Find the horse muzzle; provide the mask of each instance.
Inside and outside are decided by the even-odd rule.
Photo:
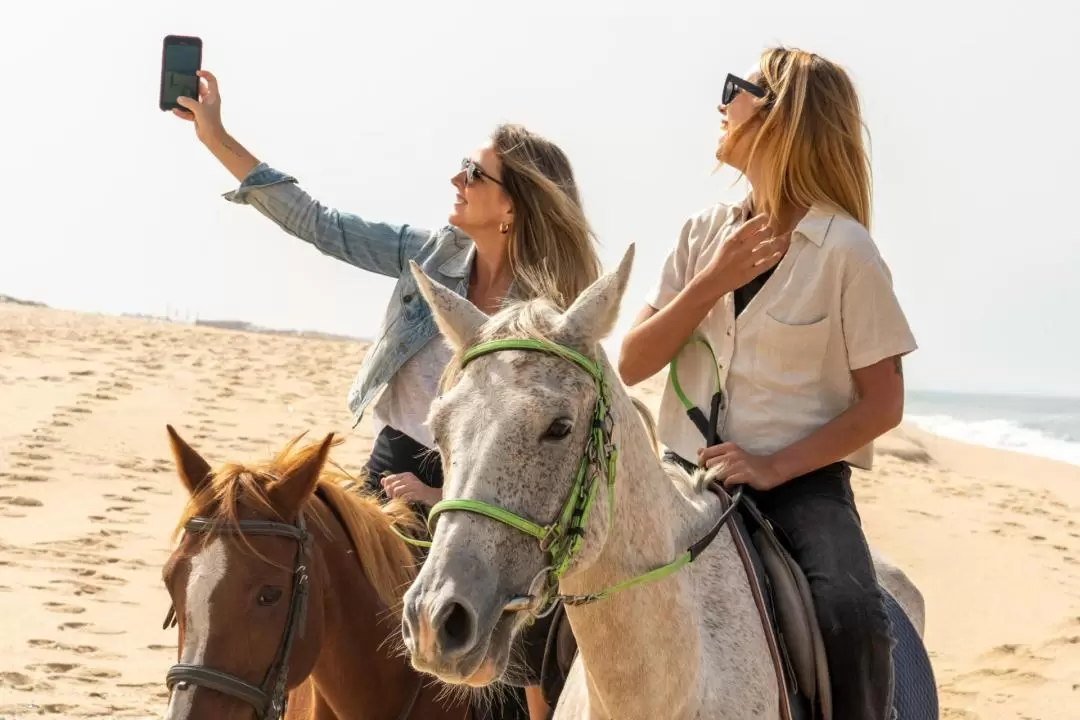
[[[403,639],[411,657],[412,663],[417,670],[433,674],[449,682],[463,682],[475,673],[483,663],[487,649],[487,635],[480,632],[477,612],[471,600],[459,594],[446,592],[412,594],[411,590],[404,605],[402,631]]]

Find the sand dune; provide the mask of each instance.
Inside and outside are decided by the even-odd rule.
[[[136,319],[79,314],[22,305],[0,304],[0,623],[0,718],[49,717],[159,718],[167,700],[163,675],[176,656],[176,631],[160,630],[168,599],[159,574],[170,547],[169,535],[184,499],[169,457],[164,425],[171,422],[211,461],[263,459],[301,431],[319,437],[330,430],[348,433],[349,441],[335,452],[335,460],[346,468],[359,468],[371,441],[368,421],[351,430],[344,397],[363,350],[362,343],[239,332]],[[945,718],[1066,718],[1080,700],[1080,468],[962,445],[905,429],[881,442],[876,470],[856,475],[856,489],[864,523],[874,544],[909,573],[926,595],[928,640],[940,687]],[[639,394],[655,406],[659,384],[655,380]]]

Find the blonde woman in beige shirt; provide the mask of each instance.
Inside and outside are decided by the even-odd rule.
[[[901,422],[904,392],[901,358],[917,346],[892,289],[890,273],[869,234],[870,171],[861,136],[862,122],[857,95],[848,75],[830,60],[799,50],[772,47],[744,77],[728,75],[720,108],[724,132],[716,158],[744,173],[752,190],[742,203],[709,207],[686,221],[655,288],[622,345],[618,371],[629,386],[652,376],[675,359],[682,395],[707,415],[719,381],[718,442],[707,444],[669,379],[662,398],[658,429],[668,459],[689,466],[722,464],[726,486],[740,485],[777,526],[810,580],[831,670],[834,718],[877,720],[890,717],[892,682],[890,629],[850,485],[850,466],[870,468],[873,440]]]

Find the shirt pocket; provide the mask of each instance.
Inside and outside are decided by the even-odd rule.
[[[791,391],[808,389],[823,384],[823,371],[831,326],[831,317],[827,315],[813,322],[796,324],[779,321],[766,311],[756,340],[753,375],[755,383],[765,387]]]
[[[430,314],[430,309],[419,290],[415,278],[409,273],[399,279],[394,295],[399,313],[409,327],[415,327],[425,320]]]

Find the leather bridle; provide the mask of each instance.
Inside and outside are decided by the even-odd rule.
[[[312,535],[307,531],[303,513],[299,511],[295,525],[267,520],[245,520],[229,525],[200,516],[194,517],[185,524],[185,531],[195,533],[222,533],[236,535],[276,536],[296,540],[297,546],[293,574],[294,578],[293,589],[284,632],[273,662],[268,669],[260,686],[256,686],[228,673],[198,665],[179,663],[172,666],[166,674],[166,685],[171,692],[175,685],[192,684],[222,693],[247,703],[254,708],[258,720],[278,720],[285,716],[288,704],[286,687],[289,665],[289,656],[295,637],[303,638],[306,626],[310,579],[308,565],[311,555]],[[399,716],[399,720],[408,720],[421,694],[423,677],[417,674],[416,683]],[[163,629],[174,627],[177,622],[175,607],[171,605],[163,624]]]
[[[244,535],[275,536],[296,540],[297,546],[294,564],[292,593],[284,632],[274,659],[258,687],[234,675],[200,665],[179,663],[172,666],[166,676],[166,685],[171,692],[176,685],[195,685],[220,692],[247,703],[253,707],[259,720],[276,720],[283,717],[287,708],[286,684],[288,677],[289,654],[295,637],[303,638],[306,624],[310,579],[307,564],[310,559],[312,536],[306,529],[303,514],[298,512],[296,525],[266,520],[244,520],[232,525],[197,516],[189,520],[184,527],[187,532]],[[175,626],[177,621],[175,609],[173,605],[167,613],[163,629]]]

